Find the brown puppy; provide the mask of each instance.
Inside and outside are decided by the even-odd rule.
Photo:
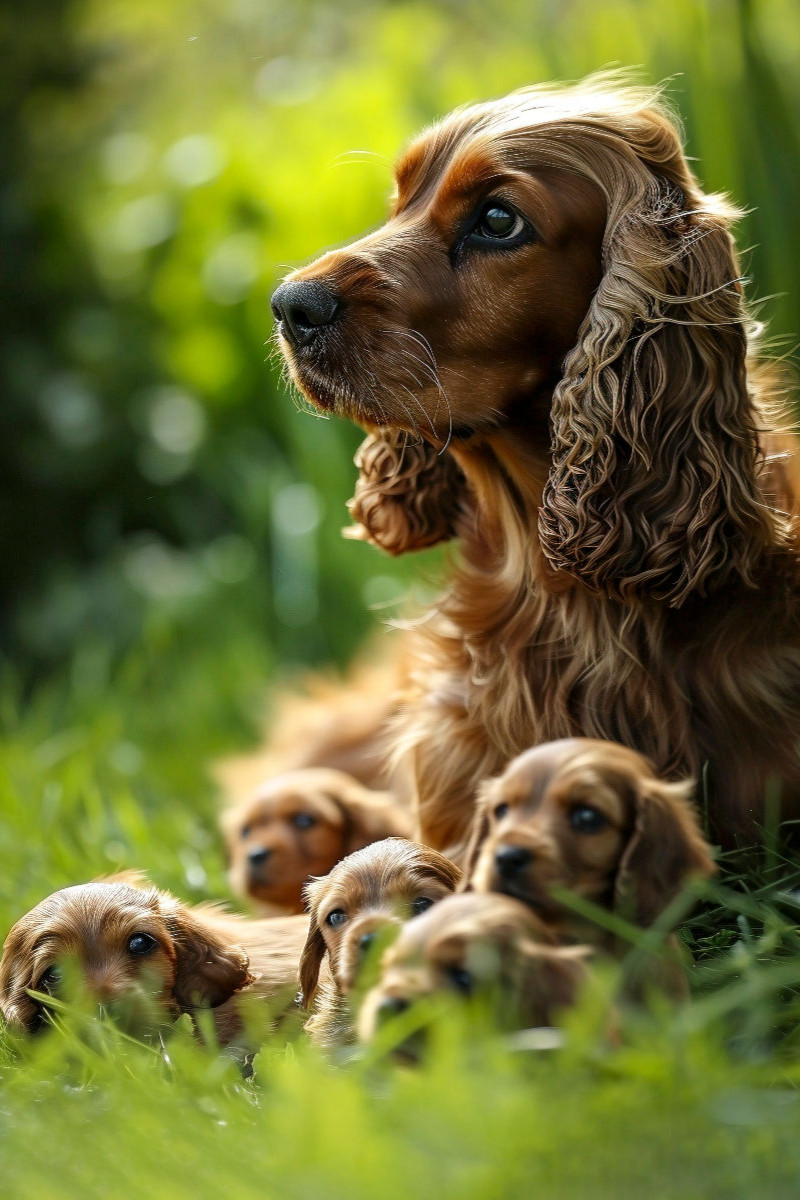
[[[657,778],[646,758],[618,744],[587,739],[567,739],[535,747],[514,759],[502,775],[484,785],[474,824],[467,875],[474,890],[503,892],[528,904],[564,940],[588,941],[608,949],[615,948],[608,934],[574,914],[553,892],[559,887],[602,907],[616,911],[644,928],[652,924],[691,876],[708,876],[716,869],[689,802],[690,783],[665,783]]]
[[[470,893],[447,897],[431,911],[409,921],[383,957],[380,982],[367,994],[359,1016],[358,1030],[361,1041],[370,1041],[387,1019],[397,1016],[421,998],[447,992],[466,998],[480,996],[490,1003],[493,1018],[502,1029],[517,1029],[555,1023],[558,1012],[573,1004],[586,975],[587,948],[558,946],[553,931],[518,901],[503,895]],[[413,1050],[417,1035],[403,1048]]]
[[[300,965],[300,981],[305,1007],[316,1006],[305,1028],[316,1043],[331,1047],[354,1039],[354,1017],[349,999],[355,988],[360,967],[380,931],[424,911],[454,891],[461,875],[457,867],[438,852],[403,839],[391,838],[373,844],[345,858],[324,878],[312,881],[305,890],[311,922]],[[320,984],[320,972],[327,957],[327,973]]]
[[[58,997],[63,963],[74,960],[88,994],[119,1017],[130,1030],[143,1034],[185,1012],[211,1009],[218,1042],[225,1047],[243,1034],[240,1003],[244,996],[278,1002],[285,993],[287,1004],[296,987],[298,962],[308,927],[303,916],[252,922],[235,916],[213,905],[187,906],[166,892],[158,890],[135,872],[123,876],[70,887],[48,896],[14,925],[5,942],[0,967],[0,1009],[8,1025],[30,1034],[46,1024],[46,1003],[30,997],[29,990]]]
[[[229,851],[231,888],[238,894],[248,898],[266,913],[301,913],[303,909],[303,886],[311,876],[326,875],[338,861],[358,849],[389,836],[410,837],[412,833],[412,815],[397,806],[388,793],[368,790],[349,775],[333,769],[312,768],[287,772],[265,782],[250,800],[223,814],[222,823]]]

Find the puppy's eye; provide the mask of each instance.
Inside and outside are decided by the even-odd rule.
[[[608,825],[607,818],[595,808],[587,805],[579,805],[572,809],[569,815],[570,827],[577,832],[588,834],[597,833]]]
[[[508,814],[509,808],[509,804],[504,802],[497,805],[494,809],[494,816],[497,820],[501,820]]]
[[[310,813],[298,812],[292,818],[292,824],[299,830],[306,830],[316,825],[317,821]]]
[[[241,838],[245,839],[250,836],[251,831],[251,827],[249,824],[242,827],[241,832]]]
[[[480,236],[489,238],[502,239],[512,238],[522,231],[524,223],[521,217],[503,204],[495,201],[489,201],[484,207],[478,219],[475,230]]]
[[[330,912],[325,918],[326,924],[333,928],[341,927],[347,922],[347,915],[343,909],[337,909]]]
[[[127,945],[127,949],[130,954],[137,957],[147,955],[153,952],[156,948],[158,943],[154,937],[147,933],[136,933],[129,938]]]
[[[36,991],[52,993],[57,989],[61,982],[61,972],[57,966],[53,965],[46,970],[40,978],[35,989]]]
[[[433,906],[434,902],[431,898],[424,897],[419,897],[412,903],[412,910],[415,915],[420,914]]]
[[[467,997],[472,994],[474,984],[472,974],[467,970],[460,967],[450,967],[447,972],[447,976],[450,983],[458,992]]]

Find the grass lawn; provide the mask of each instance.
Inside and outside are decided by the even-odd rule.
[[[682,931],[697,955],[694,1005],[682,1014],[660,1012],[624,1023],[620,1047],[609,1049],[598,1020],[597,994],[570,1021],[563,1050],[516,1052],[473,1023],[450,1012],[423,1069],[388,1065],[375,1054],[335,1069],[304,1043],[266,1045],[247,1080],[231,1060],[200,1048],[180,1022],[163,1048],[128,1041],[108,1025],[69,1023],[25,1050],[0,1041],[0,1178],[3,1197],[213,1196],[322,1197],[578,1197],[795,1197],[800,1189],[800,1106],[796,987],[800,977],[791,870],[774,849],[745,880],[734,880],[737,864]],[[3,934],[20,914],[50,890],[125,866],[141,866],[160,884],[191,900],[227,894],[207,764],[216,755],[244,744],[254,699],[271,668],[258,643],[222,615],[212,640],[154,621],[133,656],[112,670],[98,647],[85,646],[68,675],[22,699],[9,677],[2,686],[4,737],[0,750],[0,920]]]

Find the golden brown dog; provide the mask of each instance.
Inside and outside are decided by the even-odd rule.
[[[224,1046],[236,1041],[244,1032],[241,1008],[245,997],[287,1005],[296,990],[298,965],[309,922],[301,916],[249,922],[212,905],[188,906],[133,872],[122,876],[66,888],[47,897],[15,924],[5,941],[0,968],[0,1009],[10,1027],[33,1034],[47,1023],[46,1002],[30,997],[29,990],[58,997],[64,965],[75,964],[89,996],[114,1013],[132,1032],[145,1033],[185,1012],[211,1009],[218,1042]]]
[[[370,434],[359,456],[361,479],[352,510],[363,535],[396,554],[454,536],[461,542],[449,589],[430,609],[410,672],[416,688],[398,729],[398,745],[408,753],[417,792],[421,840],[454,855],[463,846],[478,784],[530,745],[576,736],[616,739],[642,752],[668,777],[704,774],[713,835],[727,845],[756,835],[771,778],[779,782],[783,817],[800,813],[800,566],[790,457],[765,465],[766,456],[797,450],[776,425],[776,371],[758,359],[758,327],[748,308],[731,228],[738,214],[723,196],[706,193],[685,157],[679,127],[658,92],[608,73],[571,86],[543,85],[457,110],[417,138],[399,160],[392,210],[385,226],[293,273],[272,297],[280,343],[295,383],[318,409],[357,421]]]
[[[650,764],[640,754],[618,744],[587,739],[568,739],[535,747],[515,759],[501,776],[485,784],[478,804],[467,870],[470,886],[481,892],[499,891],[527,903],[561,940],[589,942],[611,950],[614,941],[593,923],[576,915],[556,894],[559,888],[621,915],[640,926],[650,927],[691,877],[709,876],[715,868],[689,800],[692,789],[689,783],[666,783],[656,777]]]
[[[305,1008],[314,1007],[314,1012],[305,1027],[314,1041],[328,1048],[354,1039],[354,1016],[350,1001],[366,956],[382,932],[420,913],[453,892],[461,876],[457,867],[438,852],[410,841],[394,838],[374,843],[343,860],[324,878],[312,881],[305,890],[311,923],[300,963],[300,982]],[[320,977],[324,962],[327,968],[321,982]]]
[[[520,902],[499,894],[466,893],[446,898],[431,911],[409,921],[383,957],[379,983],[367,994],[359,1014],[358,1029],[360,1040],[370,1042],[384,1022],[406,1011],[414,1002],[443,992],[466,998],[478,997],[490,1005],[491,1016],[499,1027],[509,1030],[556,1023],[558,1013],[573,1004],[586,975],[587,948],[558,946],[553,931]]]
[[[394,803],[390,794],[368,790],[349,775],[333,769],[311,768],[284,773],[262,784],[250,800],[222,814],[230,862],[230,879],[233,890],[269,912],[299,913],[303,911],[303,886],[311,876],[325,876],[339,860],[371,843],[391,836],[411,837],[412,816]]]

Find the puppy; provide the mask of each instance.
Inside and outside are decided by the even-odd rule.
[[[368,790],[349,775],[333,769],[311,768],[287,772],[262,784],[250,800],[225,814],[222,819],[230,860],[230,882],[234,892],[251,900],[263,913],[302,913],[303,905],[302,885],[312,876],[326,875],[338,861],[358,849],[389,836],[410,837],[412,833],[411,815],[394,804],[388,793]]]
[[[666,783],[657,778],[645,757],[616,743],[586,739],[566,739],[535,747],[514,759],[502,775],[484,784],[475,819],[465,873],[473,890],[501,892],[525,902],[564,941],[589,942],[602,949],[618,950],[613,938],[573,912],[555,893],[564,888],[645,928],[653,924],[691,876],[710,876],[716,869],[690,803],[691,783]]]
[[[454,891],[461,875],[457,867],[440,853],[410,841],[392,838],[373,844],[345,858],[324,878],[312,881],[305,890],[310,920],[308,936],[300,962],[300,982],[304,1005],[316,1009],[304,1027],[316,1044],[330,1048],[356,1039],[352,999],[366,955],[382,932],[424,911]],[[327,969],[321,982],[320,976],[324,961]]]
[[[573,1004],[586,975],[587,948],[558,946],[554,932],[519,901],[504,895],[471,893],[447,897],[431,911],[409,921],[383,957],[380,981],[365,997],[358,1021],[359,1040],[369,1043],[388,1018],[396,1017],[421,998],[447,993],[464,998],[481,997],[490,1007],[492,1018],[499,1027],[508,1030],[553,1024],[559,1012]],[[400,1048],[403,1056],[414,1056],[420,1039],[416,1033]]]
[[[9,1026],[23,1033],[35,1033],[47,1023],[47,1004],[28,994],[32,991],[57,997],[63,982],[63,969],[73,961],[88,995],[110,1011],[133,1033],[145,1035],[184,1012],[194,1015],[199,1009],[211,1009],[218,1044],[228,1046],[244,1033],[243,1006],[245,997],[278,1003],[296,990],[297,967],[309,924],[303,916],[248,922],[213,905],[187,906],[133,872],[123,876],[65,888],[47,897],[16,923],[5,941],[0,967],[0,1010]]]

